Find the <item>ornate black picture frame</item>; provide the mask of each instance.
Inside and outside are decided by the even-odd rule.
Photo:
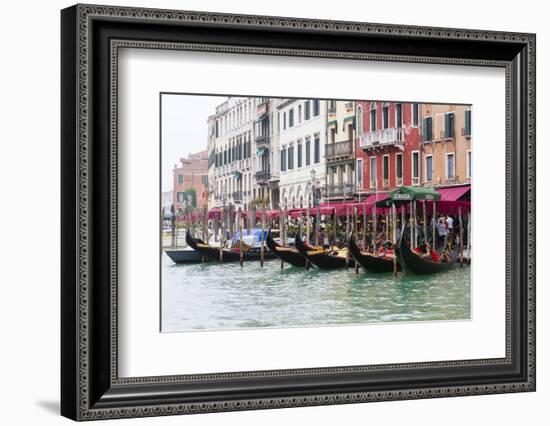
[[[527,391],[535,391],[535,35],[515,33],[269,17],[83,5],[76,5],[61,11],[62,85],[61,153],[62,167],[62,267],[61,300],[62,339],[61,414],[75,420],[83,420],[255,409]],[[355,366],[178,376],[119,378],[117,364],[117,128],[117,51],[121,47],[174,49],[375,60],[500,67],[506,70],[506,197],[506,235],[506,354],[505,358],[367,366]]]

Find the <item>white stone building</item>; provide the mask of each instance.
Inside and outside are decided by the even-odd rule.
[[[230,97],[216,108],[215,113],[208,118],[209,131],[208,140],[209,168],[209,208],[222,206],[224,204],[234,204],[246,208],[252,199],[255,186],[254,171],[254,123],[256,119],[256,107],[255,98]]]
[[[277,125],[277,105],[281,100],[273,98],[256,98],[257,106],[257,115],[255,133],[256,150],[253,154],[255,173],[255,179],[256,185],[253,189],[253,197],[257,200],[270,200],[266,207],[273,209],[279,209],[279,170],[278,166],[279,138],[279,131]]]
[[[325,155],[327,112],[326,101],[311,99],[281,99],[277,105],[277,123],[279,151],[277,167],[280,175],[279,186],[281,206],[288,208],[307,207],[308,200],[312,206],[314,201],[319,202],[324,185],[326,172]],[[316,193],[312,195],[311,186],[312,170],[315,170]]]

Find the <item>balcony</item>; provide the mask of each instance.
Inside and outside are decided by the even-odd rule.
[[[336,160],[342,158],[346,159],[347,158],[354,155],[354,149],[352,141],[348,139],[348,141],[339,142],[327,144],[325,146],[325,156],[326,160]]]
[[[242,192],[240,191],[236,191],[232,193],[232,198],[235,203],[239,203],[242,202],[243,196]]]
[[[268,106],[269,98],[262,98],[261,97],[260,102],[257,106],[257,120],[260,120],[268,117]]]
[[[338,185],[326,185],[326,196],[328,199],[341,198],[348,199],[352,199],[356,187],[352,184],[344,184]]]
[[[255,173],[255,175],[256,181],[260,184],[269,182],[270,177],[270,172],[268,171],[259,171]]]
[[[405,141],[404,132],[403,128],[389,128],[372,131],[364,134],[359,137],[359,144],[361,149],[367,150],[379,147],[392,146],[403,146]]]
[[[270,145],[269,144],[269,139],[268,135],[258,135],[260,136],[256,136],[255,141],[258,146]]]

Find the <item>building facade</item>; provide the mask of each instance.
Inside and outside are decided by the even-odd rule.
[[[326,134],[325,161],[326,159],[326,182],[325,199],[329,201],[353,199],[355,188],[355,101],[332,100],[327,101]]]
[[[422,163],[420,138],[421,108],[420,104],[371,101],[361,101],[356,103],[356,144],[357,192],[359,196],[378,191],[388,191],[404,185],[411,186],[417,186],[422,184],[421,175],[421,167]]]
[[[209,165],[208,169],[209,183],[209,207],[220,207],[225,204],[248,206],[253,197],[253,192],[256,188],[254,176],[255,172],[254,167],[255,153],[253,158],[254,125],[256,118],[256,109],[255,98],[230,97],[216,108],[215,114],[208,118],[208,147]]]
[[[279,99],[269,98],[256,98],[255,148],[255,187],[253,190],[253,202],[259,206],[264,206],[274,209],[279,209],[279,172],[276,160],[279,149],[278,134],[277,110],[276,106],[279,102]]]
[[[326,101],[314,99],[280,99],[277,105],[277,123],[279,151],[278,161],[273,157],[274,162],[279,171],[279,186],[281,207],[288,208],[306,207],[318,202],[320,197],[319,193],[324,185],[326,168],[325,161],[326,129]]]
[[[422,179],[425,186],[449,186],[470,183],[471,179],[471,106],[455,105],[422,104],[422,144],[423,170]]]
[[[181,158],[179,164],[174,165],[173,172],[173,187],[172,198],[175,211],[185,211],[186,208],[199,208],[206,207],[208,202],[208,151],[202,151],[202,152],[191,154],[186,158]],[[192,195],[193,190],[195,195]]]

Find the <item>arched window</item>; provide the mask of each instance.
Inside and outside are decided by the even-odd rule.
[[[357,108],[356,127],[356,132],[357,136],[361,136],[363,132],[363,109],[361,105],[360,104]]]
[[[375,131],[376,129],[377,111],[377,107],[375,102],[372,102],[370,106],[370,131]]]
[[[302,201],[303,197],[302,194],[302,190],[301,185],[299,185],[296,190],[296,201],[297,199],[299,203],[298,207],[302,208]]]

